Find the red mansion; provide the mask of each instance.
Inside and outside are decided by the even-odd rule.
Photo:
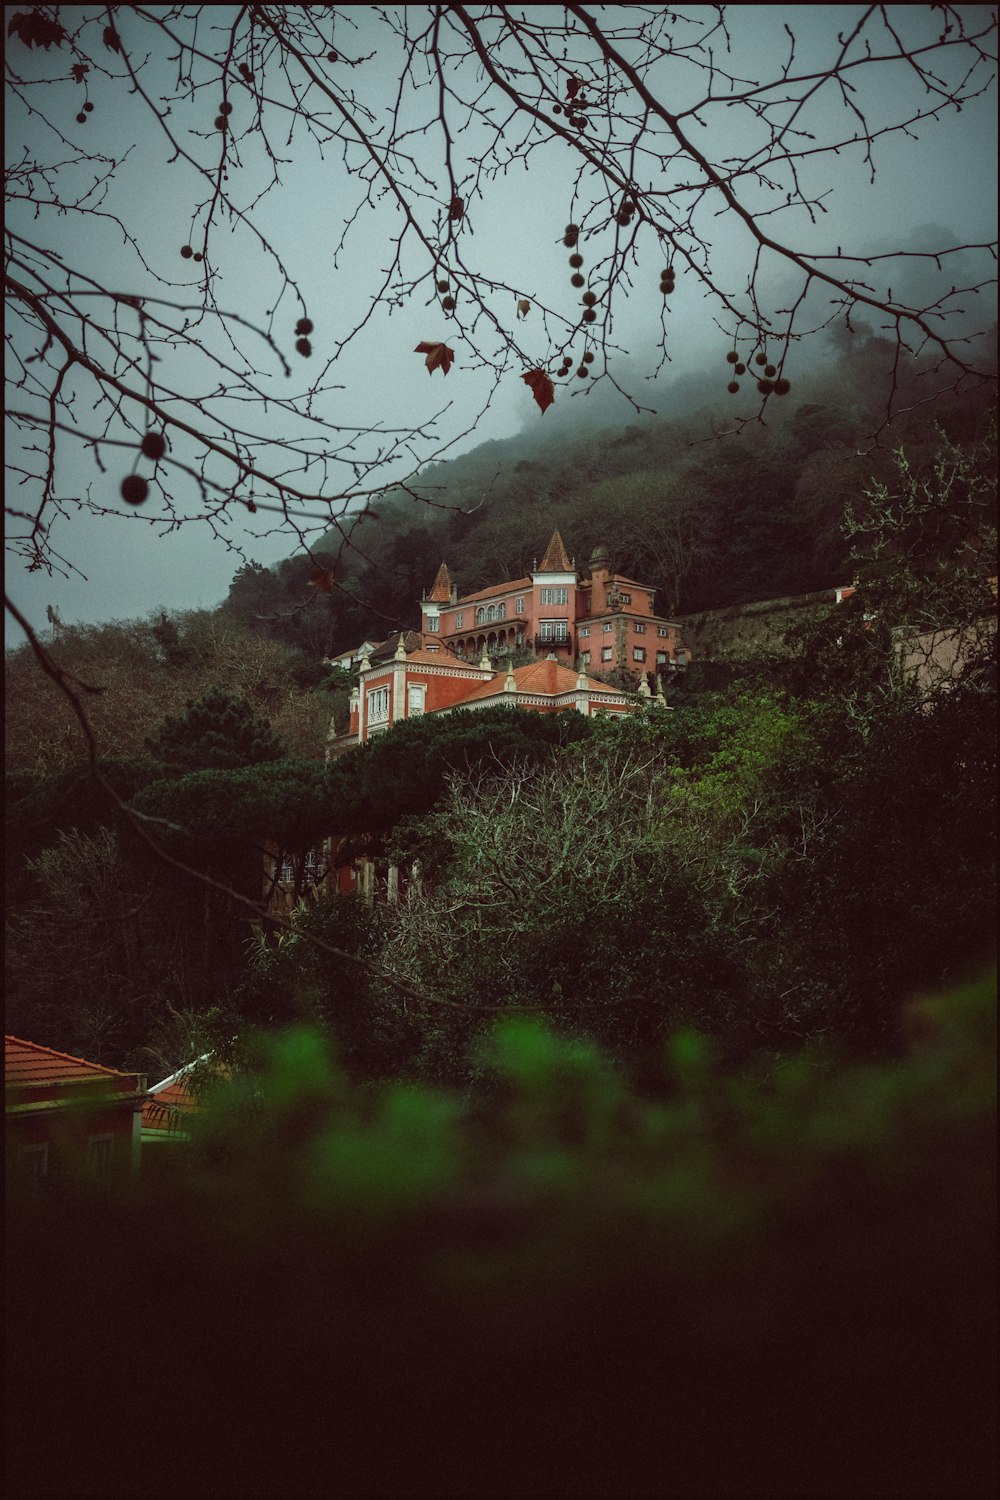
[[[626,692],[591,674],[629,674],[644,697],[652,697],[650,681],[685,659],[678,647],[678,626],[654,614],[654,590],[646,584],[610,572],[606,550],[598,547],[591,556],[588,576],[580,577],[557,531],[532,574],[460,597],[443,562],[430,591],[421,602],[421,628],[371,649],[362,648],[359,687],[352,693],[350,727],[346,734],[330,737],[329,753],[333,755],[370,739],[401,720],[426,713],[510,705],[540,712],[580,711],[586,714],[627,712],[635,703]],[[495,669],[494,659],[531,651],[537,659],[524,666]]]

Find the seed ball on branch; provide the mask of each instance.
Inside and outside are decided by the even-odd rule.
[[[575,288],[580,288],[585,286],[585,279],[582,274],[576,273],[571,278],[571,285]]]
[[[577,370],[576,373],[579,378],[586,378],[589,373],[587,366],[582,364]]]
[[[768,379],[762,379],[757,381],[757,387],[760,393],[764,395],[770,394],[774,388],[773,383]]]
[[[767,378],[773,378],[777,372],[776,367],[772,364],[767,364],[764,368],[764,373]]]
[[[583,363],[588,365],[594,362],[595,356],[592,351],[588,351],[583,354],[582,359]]]
[[[579,235],[579,226],[571,223],[566,226],[564,233],[568,234]]]
[[[726,358],[729,363],[734,365],[738,363],[738,353],[734,350],[727,353]]]
[[[225,116],[221,114],[215,118],[214,125],[216,129],[225,132],[228,127],[228,122]]]
[[[94,104],[88,100],[83,106],[83,111],[86,113],[91,113],[94,109]]]
[[[144,436],[141,443],[141,451],[144,456],[156,461],[162,458],[166,451],[166,442],[164,436],[157,432],[147,432]]]
[[[309,357],[312,352],[311,344],[308,338],[303,337],[297,340],[295,346],[297,352],[304,357]]]
[[[762,367],[767,364],[767,360],[766,355],[762,353],[758,353],[755,357],[755,364]]]
[[[790,391],[791,387],[790,383],[786,378],[781,378],[774,382],[774,393],[779,396],[784,396]]]
[[[219,113],[223,116],[231,115],[233,106],[227,101],[223,101],[219,107]]]
[[[584,263],[582,255],[578,254],[571,255],[568,262],[571,268],[578,269],[582,267]]]
[[[81,124],[87,122],[87,117],[85,113],[81,112],[76,115],[76,122]]]
[[[139,475],[133,474],[125,477],[121,484],[120,490],[122,497],[128,504],[138,506],[145,502],[149,493],[149,487],[147,481]]]
[[[588,323],[596,321],[596,313],[592,307],[587,307],[583,313],[582,317],[582,321]]]
[[[339,55],[334,49],[327,53],[327,62],[336,63],[339,59]]]
[[[439,293],[447,293],[450,288],[450,282],[446,279],[441,279],[436,282],[436,288]]]
[[[313,322],[307,317],[303,317],[298,320],[295,330],[297,335],[304,336],[311,334],[314,327]]]
[[[587,291],[583,296],[581,300],[585,306],[590,307],[594,306],[598,300],[596,294],[591,291]]]
[[[181,248],[180,253],[182,258],[189,259],[193,257],[193,249],[190,245],[186,245]]]
[[[447,296],[442,299],[441,306],[444,311],[449,312],[454,311],[456,304],[454,297]]]
[[[739,383],[734,380],[727,384],[727,391],[732,394],[738,393],[740,389]]]
[[[563,244],[568,248],[575,248],[578,242],[578,235],[566,233],[563,238]]]
[[[741,362],[734,365],[734,374],[739,375],[743,375],[746,371],[746,366]]]
[[[204,258],[203,254],[199,252],[195,252],[192,258],[195,263],[199,263],[203,262]]]
[[[562,104],[556,103],[553,107],[552,112],[556,115],[560,115],[563,113]]]

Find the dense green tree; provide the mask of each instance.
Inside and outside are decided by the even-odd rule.
[[[267,720],[258,719],[247,702],[214,687],[189,704],[184,715],[177,717],[167,716],[147,742],[147,748],[154,759],[176,772],[205,769],[231,769],[280,759],[283,753],[282,746]]]

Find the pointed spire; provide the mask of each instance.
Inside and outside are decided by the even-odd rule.
[[[588,680],[587,675],[582,665],[581,666],[577,678],[576,686],[578,690],[585,690],[588,686]]]
[[[492,672],[492,665],[487,648],[484,643],[482,656],[479,663],[480,669]]]
[[[645,674],[643,674],[638,687],[638,691],[640,695],[648,699],[651,695],[647,678]]]
[[[451,599],[452,585],[449,573],[446,565],[443,561],[437,573],[431,590],[427,597],[429,602],[449,603]]]
[[[573,568],[558,530],[553,533],[541,563],[537,571],[542,572],[572,572]]]
[[[508,661],[507,672],[504,684],[504,691],[508,693],[517,692],[517,686],[511,661]]]
[[[657,685],[656,700],[659,705],[665,707],[666,703],[665,696],[661,674],[657,672],[656,677],[656,687]]]
[[[406,661],[406,648],[405,643],[404,634],[401,630],[399,634],[398,641],[394,656],[394,661]]]
[[[362,655],[359,669],[361,674],[365,674],[371,670],[371,662],[367,645],[366,645]]]

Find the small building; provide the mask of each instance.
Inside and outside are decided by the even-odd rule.
[[[34,1196],[46,1185],[74,1175],[88,1175],[101,1181],[129,1176],[138,1170],[140,1161],[142,1107],[146,1092],[146,1075],[139,1073],[125,1073],[9,1035],[5,1037],[5,1086],[6,1148],[8,1173],[21,1191]]]

